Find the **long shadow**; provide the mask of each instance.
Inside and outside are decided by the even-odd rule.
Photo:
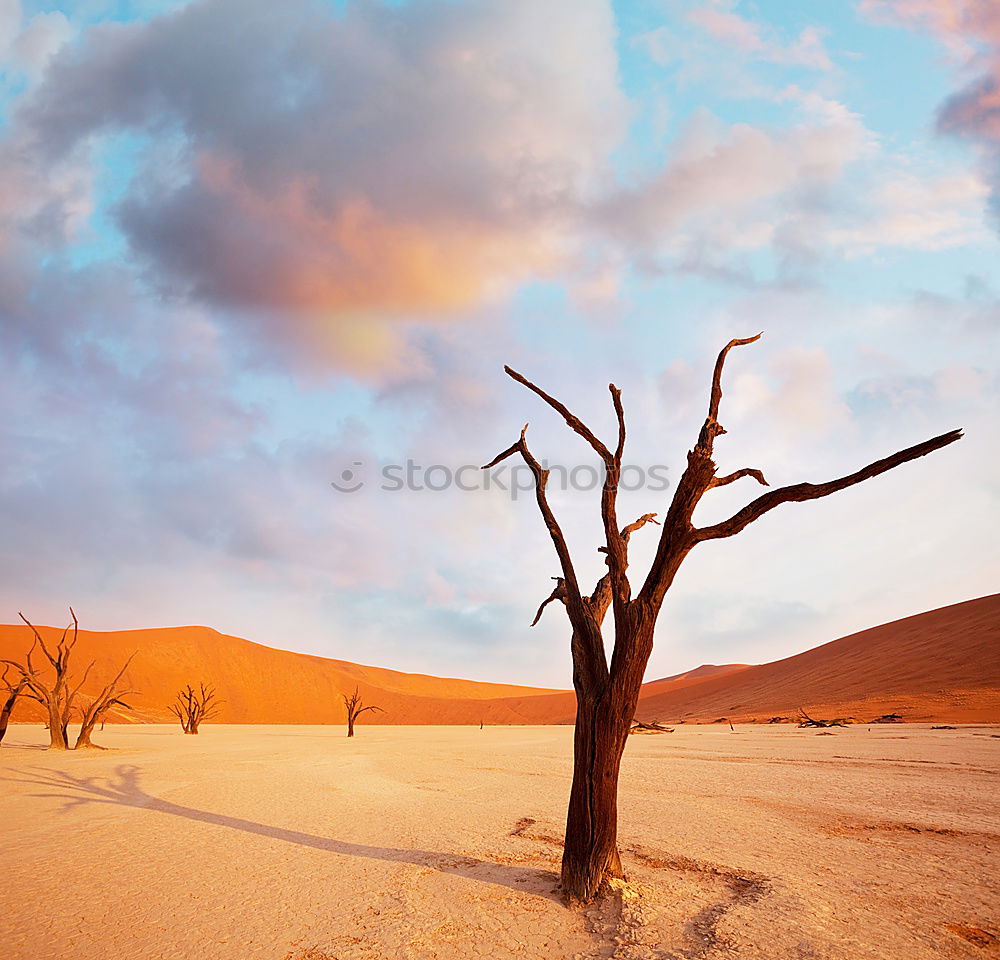
[[[62,792],[31,794],[37,798],[52,798],[64,801],[64,810],[87,804],[110,804],[141,808],[346,856],[412,864],[484,883],[505,886],[520,892],[528,892],[554,900],[562,899],[550,886],[558,878],[553,873],[549,879],[545,872],[537,869],[507,865],[463,855],[429,851],[355,844],[284,828],[266,825],[242,818],[201,810],[156,797],[146,792],[140,784],[141,768],[132,764],[122,764],[115,768],[114,778],[82,777],[63,771],[44,770],[31,773],[31,778],[0,778],[6,781],[54,788]]]

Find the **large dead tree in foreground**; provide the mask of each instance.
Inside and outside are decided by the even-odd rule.
[[[377,711],[382,712],[382,708],[374,705],[363,706],[357,686],[355,690],[349,697],[346,693],[342,695],[347,712],[348,730],[347,737],[353,737],[355,723],[358,717],[365,712],[370,711]]]
[[[197,691],[189,684],[177,694],[175,702],[167,707],[180,721],[184,734],[197,735],[201,723],[217,716],[223,702],[217,700],[215,689],[201,682]]]
[[[570,901],[591,901],[606,879],[624,877],[617,847],[617,791],[620,763],[634,714],[645,669],[653,646],[654,626],[665,596],[684,558],[700,543],[736,535],[761,516],[780,505],[828,496],[948,445],[963,436],[958,429],[900,451],[845,476],[821,484],[801,483],[765,492],[723,522],[699,528],[691,522],[695,509],[707,491],[748,477],[767,487],[762,471],[748,466],[719,477],[713,457],[714,440],[726,432],[718,421],[723,367],[730,349],[757,341],[758,336],[733,340],[719,353],[711,384],[708,414],[665,515],[654,559],[639,592],[634,597],[627,573],[629,536],[653,519],[650,513],[621,528],[616,507],[626,433],[621,391],[612,383],[609,388],[618,426],[617,444],[611,450],[564,405],[508,366],[505,372],[545,401],[591,446],[603,462],[606,475],[600,502],[606,543],[600,548],[609,569],[589,596],[581,589],[566,540],[546,497],[547,472],[528,449],[525,426],[518,440],[483,467],[487,470],[509,457],[520,456],[533,473],[537,504],[554,545],[562,571],[555,589],[536,614],[535,623],[549,601],[563,602],[572,628],[571,646],[577,706],[573,774],[562,865],[562,884]],[[601,625],[609,606],[614,612],[614,643],[610,666],[605,654]]]

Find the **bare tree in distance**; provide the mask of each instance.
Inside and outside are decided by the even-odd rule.
[[[3,672],[0,676],[0,694],[3,698],[3,702],[0,708],[0,742],[2,742],[9,724],[9,720],[18,697],[24,693],[27,683],[27,678],[19,671],[13,679],[8,679],[11,665],[5,661]]]
[[[601,547],[608,570],[589,596],[581,588],[564,534],[546,498],[548,474],[528,449],[525,425],[518,440],[482,468],[488,469],[512,456],[520,456],[532,471],[537,505],[553,542],[561,570],[555,588],[534,617],[536,623],[547,604],[558,599],[564,606],[572,629],[571,647],[577,708],[574,742],[574,765],[561,874],[563,889],[571,902],[590,902],[605,886],[606,880],[624,877],[617,845],[617,792],[621,758],[633,719],[646,666],[653,647],[654,627],[667,592],[685,557],[699,544],[736,535],[772,509],[789,502],[802,502],[828,496],[960,440],[962,432],[957,429],[900,451],[842,477],[822,483],[800,483],[773,489],[753,500],[725,521],[700,528],[691,522],[695,509],[706,492],[748,477],[768,487],[762,471],[748,466],[719,477],[713,457],[714,440],[726,432],[718,421],[723,366],[730,349],[758,341],[760,335],[730,341],[718,355],[711,383],[708,414],[664,516],[655,555],[640,590],[634,597],[627,573],[629,536],[657,516],[649,513],[621,528],[617,515],[617,498],[626,433],[621,391],[612,383],[609,388],[618,427],[617,445],[612,450],[563,404],[507,365],[504,371],[554,409],[598,454],[606,468],[600,506],[606,542]],[[601,628],[608,607],[614,611],[614,645],[609,666]]]
[[[384,712],[381,707],[373,705],[363,706],[357,686],[355,690],[349,697],[346,693],[342,695],[347,712],[348,730],[347,737],[353,737],[355,723],[359,716],[368,711],[373,711]]]
[[[200,682],[198,691],[189,684],[177,693],[175,702],[169,705],[169,709],[180,721],[184,734],[197,735],[202,722],[216,717],[223,701],[217,701],[215,689]]]
[[[104,718],[111,708],[117,706],[130,710],[131,706],[122,699],[136,692],[131,690],[119,690],[118,686],[130,664],[136,655],[134,652],[128,659],[119,672],[88,705],[80,709],[81,719],[81,728],[74,749],[86,748],[105,749],[91,742],[91,737],[94,727],[100,722],[103,730]]]
[[[47,713],[50,736],[50,749],[65,750],[69,749],[67,730],[76,696],[93,666],[93,662],[86,668],[80,680],[74,687],[70,687],[69,674],[70,660],[79,635],[77,618],[74,611],[70,608],[72,623],[65,628],[52,652],[40,633],[20,611],[19,616],[32,632],[33,642],[25,657],[24,663],[8,660],[1,661],[19,670],[24,685],[23,695],[41,704]],[[47,668],[34,660],[37,646],[55,675],[51,680],[43,676]]]
[[[70,661],[79,637],[78,620],[71,606],[70,611],[72,622],[63,631],[53,649],[47,645],[40,631],[20,612],[20,617],[32,632],[33,642],[25,656],[24,663],[10,660],[0,661],[7,666],[13,666],[20,674],[16,686],[20,686],[20,695],[37,702],[46,710],[51,749],[69,750],[68,726],[73,716],[74,704],[96,661],[91,660],[77,683],[73,684],[70,679]],[[133,654],[115,677],[94,701],[80,710],[81,720],[81,731],[75,747],[91,747],[90,734],[93,726],[125,692],[115,693],[118,684],[134,656]],[[48,663],[47,668],[36,654],[36,647]],[[5,668],[4,677],[12,696],[13,688],[6,680],[7,672]],[[45,676],[50,668],[53,677]]]

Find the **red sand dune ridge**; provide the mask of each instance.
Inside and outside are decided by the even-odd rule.
[[[695,722],[727,717],[735,721],[794,715],[800,706],[823,717],[852,716],[865,720],[890,711],[913,721],[1000,722],[1000,594],[945,607],[856,633],[786,659],[762,665],[710,665],[645,684],[637,713],[641,719]],[[575,712],[572,692],[431,677],[273,649],[202,626],[106,632],[81,631],[73,662],[79,672],[92,660],[97,661],[82,694],[94,694],[131,652],[138,652],[128,674],[134,710],[110,715],[110,719],[138,722],[164,722],[172,719],[166,707],[183,684],[203,680],[214,685],[225,702],[218,721],[234,723],[344,723],[342,694],[358,687],[365,702],[378,704],[385,712],[366,716],[365,722],[395,724],[526,724],[571,723]],[[22,625],[0,625],[0,658],[20,658],[30,644],[30,632]],[[34,719],[40,715],[37,705],[21,701],[13,719]],[[45,640],[57,638],[62,629],[41,627]]]

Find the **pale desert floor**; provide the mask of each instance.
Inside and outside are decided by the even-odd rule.
[[[13,727],[0,749],[0,956],[6,960],[183,958],[241,960],[420,958],[877,958],[881,960],[994,957],[999,949],[1000,817],[1000,739],[996,728],[853,727],[825,736],[791,727],[680,727],[675,734],[632,736],[622,772],[620,839],[629,882],[617,896],[585,911],[565,908],[556,889],[563,815],[570,784],[571,727],[479,728],[361,726],[351,741],[342,727],[206,726],[196,739],[167,726],[108,727],[98,739],[113,750],[56,756],[41,749],[45,731],[34,725]]]

